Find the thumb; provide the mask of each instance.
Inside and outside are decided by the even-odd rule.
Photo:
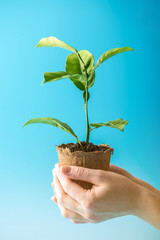
[[[95,185],[99,185],[101,184],[104,177],[104,172],[106,171],[101,170],[85,168],[84,167],[72,166],[63,166],[61,165],[60,169],[62,173],[63,174],[69,178],[76,180],[80,180],[84,181],[89,182]]]

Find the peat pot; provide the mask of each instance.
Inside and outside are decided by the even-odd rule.
[[[109,168],[111,154],[113,154],[113,150],[110,146],[105,144],[95,145],[91,143],[81,142],[82,146],[73,143],[63,144],[56,146],[58,155],[59,163],[62,165],[78,166],[93,169],[99,169],[107,171]],[[72,180],[75,182],[85,189],[90,189],[92,188],[92,184],[87,182],[76,180]]]

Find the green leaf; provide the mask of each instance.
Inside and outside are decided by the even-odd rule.
[[[52,37],[43,38],[40,40],[36,47],[36,48],[39,47],[58,47],[66,49],[76,53],[77,52],[79,52],[76,49],[60,40],[55,37],[51,36]]]
[[[84,91],[86,87],[87,82],[87,78],[85,74],[75,74],[70,76],[73,76],[69,78],[71,79],[70,80],[74,83],[76,87],[80,89],[82,91]]]
[[[112,57],[113,56],[123,52],[130,51],[135,51],[131,48],[129,47],[125,47],[121,48],[115,48],[108,51],[102,54],[100,58],[98,59],[97,64],[95,68],[96,68],[102,63],[106,60]]]
[[[87,69],[88,77],[88,88],[92,87],[94,83],[95,79],[94,63],[94,57],[90,52],[86,50],[81,50],[83,51],[79,51],[79,53],[81,57],[84,62]],[[81,71],[82,69],[83,73],[85,73],[84,71],[84,67],[81,61],[80,60],[81,67]]]
[[[76,87],[83,91],[85,90],[85,87],[87,82],[87,78],[83,76],[83,79],[80,79],[84,82],[78,81],[77,83],[77,78],[75,77],[73,77],[77,74],[83,74],[80,67],[80,63],[78,58],[76,54],[71,54],[67,57],[66,62],[65,69],[67,73],[71,74],[72,76],[70,76],[70,80],[76,85]]]
[[[45,118],[39,118],[31,119],[24,124],[24,126],[35,123],[39,123],[48,124],[56,127],[70,134],[75,137],[78,142],[80,143],[79,139],[77,137],[74,132],[66,123],[62,122],[57,119],[48,117],[43,117]]]
[[[67,56],[66,60],[65,69],[67,73],[74,74],[82,74],[82,72],[80,62],[78,57],[77,54],[72,53],[73,54],[69,54],[71,55]]]
[[[103,123],[91,123],[90,126],[94,128],[89,129],[91,130],[90,131],[97,128],[101,127],[106,126],[119,129],[119,130],[123,131],[124,126],[128,124],[128,121],[126,120],[124,120],[121,118],[107,122]]]
[[[88,80],[88,88],[92,87],[94,83],[95,79],[95,70],[94,69],[90,72]]]
[[[67,73],[74,74],[82,74],[83,78],[83,85],[86,86],[87,86],[87,78],[84,77],[85,73],[83,64],[80,59],[78,55],[73,53],[74,54],[71,54],[67,57],[66,62],[65,69]],[[89,87],[90,87],[94,84],[95,74],[96,73],[92,72],[94,65],[94,58],[92,54],[88,51],[84,50],[77,52],[81,55],[80,56],[84,62],[86,66],[88,75],[89,75],[88,86]],[[85,91],[85,88],[82,86],[77,86],[80,90]],[[74,77],[69,78],[74,82]]]
[[[89,74],[92,70],[94,66],[94,59],[93,55],[88,51],[86,50],[82,50],[78,52],[80,55],[83,61],[84,62],[87,69],[87,73]],[[80,60],[81,71],[84,72],[84,67],[82,62]],[[77,55],[78,57],[78,54]]]
[[[44,80],[42,84],[47,83],[45,82],[50,82],[66,78],[71,76],[71,75],[63,71],[60,71],[56,72],[48,72],[44,73]]]
[[[65,72],[63,71],[60,71],[56,72],[48,72],[44,73],[44,79],[42,83],[43,86],[44,83],[56,81],[62,79],[66,78],[70,78],[75,85],[79,88],[81,89],[85,89],[86,80],[86,76],[83,74],[72,74],[74,75]]]

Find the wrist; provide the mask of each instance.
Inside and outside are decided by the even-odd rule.
[[[159,195],[144,187],[140,187],[139,196],[137,199],[136,206],[134,214],[135,215],[140,218],[158,228],[159,230],[160,228],[160,195]]]

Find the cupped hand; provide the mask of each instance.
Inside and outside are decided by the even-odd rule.
[[[129,178],[122,174],[117,173],[116,171],[112,172],[110,171],[96,170],[73,166],[61,166],[60,164],[56,164],[54,172],[54,181],[52,185],[55,191],[55,195],[52,200],[56,201],[60,209],[63,216],[70,219],[73,223],[84,223],[88,222],[95,223],[101,222],[112,218],[130,214],[135,215],[139,209],[139,199],[141,195],[141,191],[143,187],[133,181]],[[82,180],[83,181],[91,182],[93,185],[92,189],[86,190],[81,187],[70,179]]]

